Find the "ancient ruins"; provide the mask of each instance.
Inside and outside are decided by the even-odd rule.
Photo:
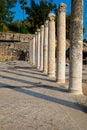
[[[7,42],[2,45],[4,45],[3,47],[0,42],[0,49],[2,49],[2,52],[4,52],[0,55],[4,55],[3,53],[8,53],[6,49],[11,48],[13,53],[14,52],[20,49],[28,52],[28,56],[27,60],[39,70],[46,74],[51,78],[56,78],[56,82],[61,83],[65,83],[66,55],[66,5],[63,3],[62,2],[59,6],[58,11],[57,30],[57,38],[55,35],[55,15],[51,13],[49,14],[47,19],[44,24],[45,25],[42,25],[40,29],[38,28],[34,35],[27,34],[20,34],[4,33],[0,33],[0,40],[2,40],[4,42],[3,40],[9,40],[13,42],[10,44]],[[83,33],[83,4],[82,0],[73,0],[72,3],[71,23],[71,29],[70,48],[70,60],[69,65],[70,63],[69,74],[69,92],[77,94],[82,94],[82,53]],[[57,49],[57,59],[55,56],[55,52]],[[11,53],[12,55],[14,54],[12,53]],[[12,60],[11,57],[10,60]],[[7,47],[6,45],[7,43]]]

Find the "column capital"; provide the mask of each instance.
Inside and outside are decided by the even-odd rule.
[[[51,12],[48,16],[48,20],[50,21],[54,21],[55,19],[55,15],[52,13]]]
[[[35,35],[37,35],[37,32],[35,32]]]
[[[66,4],[62,3],[59,5],[58,12],[66,12]]]
[[[37,33],[40,32],[40,29],[37,29]]]
[[[39,29],[43,30],[44,29],[44,25],[41,25],[41,28]]]
[[[48,22],[50,21],[46,20],[44,24],[45,27],[48,27]]]

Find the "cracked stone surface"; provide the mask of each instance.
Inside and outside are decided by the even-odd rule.
[[[81,105],[78,105],[76,101],[79,99],[74,96],[76,95],[72,95],[67,92],[67,86],[64,86],[56,83],[54,79],[50,79],[48,76],[37,70],[28,63],[27,62],[19,61],[21,62],[16,61],[14,62],[6,62],[0,63],[0,130],[87,130],[87,112],[83,110]],[[85,95],[85,99],[87,102],[87,98]],[[87,106],[86,109],[87,110]]]

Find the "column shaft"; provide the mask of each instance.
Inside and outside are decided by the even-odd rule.
[[[58,22],[57,29],[57,65],[56,80],[58,82],[65,83],[65,61],[66,47],[66,21],[65,17],[66,19],[65,13],[66,9],[66,5],[62,3],[59,5],[58,13],[58,17],[57,24]]]
[[[31,64],[33,64],[33,39],[31,39]]]
[[[35,64],[37,68],[37,32],[35,32]]]
[[[43,48],[44,36],[44,25],[42,25],[40,31],[40,70],[43,70]]]
[[[32,65],[32,40],[30,38],[30,42],[29,47],[30,45],[29,49],[30,47],[30,62]]]
[[[48,39],[48,73],[49,77],[53,78],[54,76],[55,78],[55,24],[54,20],[55,18],[54,14],[49,14],[48,18],[49,16],[49,24],[48,25],[49,27],[48,36],[49,34]]]
[[[30,61],[30,40],[29,42],[29,63]]]
[[[48,71],[48,21],[47,19],[44,25],[44,39],[43,52],[43,69],[44,73],[46,73],[47,75]]]
[[[40,66],[40,29],[38,29],[37,32],[37,67],[39,70]]]
[[[32,42],[33,46],[33,65],[35,65],[35,35],[32,40],[33,40],[33,44]]]
[[[72,0],[72,5],[71,20],[71,31],[70,46],[71,44],[70,49],[70,64],[69,79],[69,91],[76,94],[82,94],[82,54],[83,38],[83,0]]]

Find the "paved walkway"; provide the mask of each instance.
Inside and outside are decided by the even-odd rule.
[[[52,78],[52,80],[46,75],[32,67],[26,62],[18,62],[14,62],[0,63],[0,130],[87,130],[87,107],[83,105],[78,105],[78,103],[76,103],[76,98],[77,96],[72,95],[67,92],[67,84],[65,88],[64,85],[58,84]],[[85,98],[87,102],[87,97],[85,97]]]

